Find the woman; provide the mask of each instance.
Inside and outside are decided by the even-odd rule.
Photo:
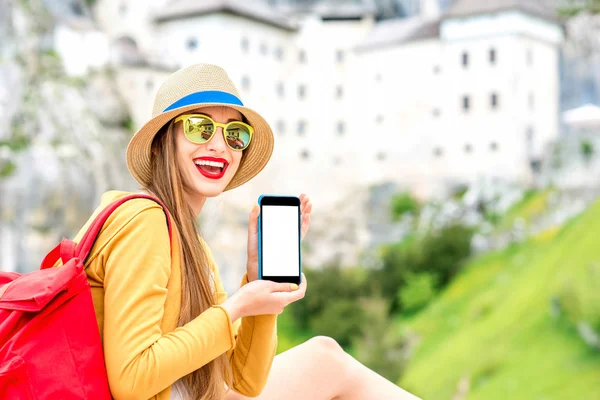
[[[304,297],[307,283],[304,276],[300,285],[257,280],[257,205],[253,207],[249,217],[247,271],[237,292],[228,299],[210,251],[198,234],[195,223],[207,197],[213,197],[248,181],[264,168],[272,153],[273,137],[270,127],[258,113],[242,105],[234,85],[222,69],[212,65],[200,64],[180,70],[167,79],[156,96],[152,118],[134,135],[127,149],[127,167],[146,192],[165,203],[172,222],[173,233],[170,239],[163,208],[147,198],[127,201],[111,215],[98,237],[87,261],[87,271],[102,339],[110,388],[114,399],[243,399],[257,396],[264,399],[399,399],[413,397],[348,356],[332,338],[317,337],[276,357],[276,317],[287,305]],[[75,240],[79,240],[97,213],[112,202],[131,193],[111,191],[105,194],[99,207]],[[312,205],[308,196],[301,195],[302,237],[308,229]]]

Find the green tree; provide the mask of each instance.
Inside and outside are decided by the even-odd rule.
[[[409,273],[404,286],[398,290],[399,301],[407,312],[416,312],[428,304],[435,296],[437,292],[438,280],[437,276],[430,272],[423,272],[421,273]]]
[[[405,214],[408,213],[416,214],[419,210],[420,206],[416,199],[408,192],[404,192],[396,195],[392,198],[391,205],[393,218],[397,220]]]

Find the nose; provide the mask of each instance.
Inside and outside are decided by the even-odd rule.
[[[207,148],[208,150],[217,154],[221,154],[225,152],[227,147],[224,137],[223,132],[223,127],[217,127],[215,131],[214,135],[211,139],[207,144]]]

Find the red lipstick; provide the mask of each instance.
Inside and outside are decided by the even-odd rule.
[[[226,159],[220,158],[211,157],[205,156],[207,157],[198,157],[193,160],[198,171],[204,176],[210,179],[219,179],[223,177],[226,171],[229,164]],[[223,163],[223,168],[217,166],[205,164],[201,166],[195,163],[200,161],[205,161],[215,163]]]

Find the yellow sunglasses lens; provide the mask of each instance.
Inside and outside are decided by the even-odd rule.
[[[245,149],[249,145],[251,137],[252,136],[250,130],[249,126],[239,123],[233,122],[227,125],[226,132],[226,142],[232,149],[239,150]]]
[[[184,132],[186,137],[191,141],[195,143],[200,144],[208,142],[211,138],[215,131],[215,127],[212,121],[209,119],[201,117],[190,117],[185,121],[184,128]]]

